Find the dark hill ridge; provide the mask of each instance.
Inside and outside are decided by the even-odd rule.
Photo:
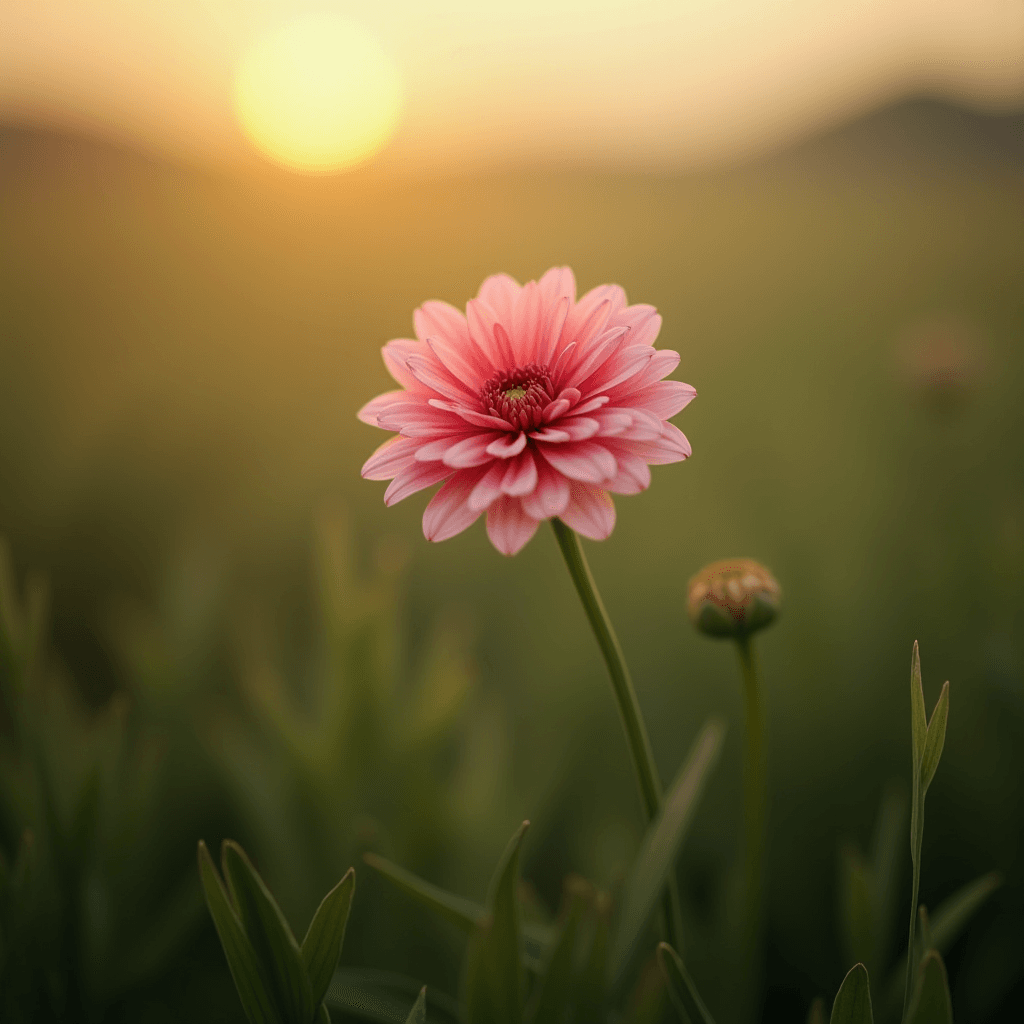
[[[1024,172],[1024,111],[992,113],[969,109],[942,100],[922,98],[892,104],[810,135],[775,152],[746,161],[728,170],[741,172],[752,169],[791,168],[829,172],[915,172],[979,164],[1011,172]],[[116,167],[141,175],[168,164],[206,176],[218,177],[222,174],[198,163],[190,164],[82,133],[0,123],[0,180],[19,171],[34,173],[46,166],[59,174],[59,168],[73,165],[76,173],[109,173]],[[376,175],[372,165],[327,181],[363,181]],[[273,177],[296,181],[310,181],[268,167],[264,171]],[[713,168],[683,175],[701,178],[713,177],[723,171]]]

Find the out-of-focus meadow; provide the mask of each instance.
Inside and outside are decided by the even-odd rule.
[[[839,866],[844,843],[867,847],[884,786],[909,783],[907,678],[912,640],[920,640],[929,708],[948,677],[952,704],[944,759],[929,799],[922,898],[928,904],[984,871],[999,869],[1006,880],[947,959],[960,1020],[1011,1020],[1024,995],[1024,789],[1024,151],[1020,116],[986,117],[929,101],[899,105],[732,171],[652,174],[567,170],[298,177],[270,169],[228,173],[168,162],[70,134],[4,129],[0,371],[0,530],[9,546],[0,607],[15,625],[37,572],[50,581],[42,663],[15,670],[30,642],[8,644],[0,730],[3,779],[0,846],[12,862],[22,826],[45,805],[25,768],[36,751],[51,765],[56,858],[73,906],[52,895],[59,952],[20,951],[64,964],[49,980],[54,1006],[84,1005],[95,1019],[220,1021],[241,1015],[194,873],[196,839],[242,841],[298,929],[348,866],[357,864],[357,896],[342,963],[400,970],[454,993],[460,940],[362,869],[359,854],[371,848],[468,897],[482,898],[493,863],[519,820],[532,819],[523,875],[550,909],[570,871],[611,887],[640,841],[641,815],[604,669],[548,529],[511,561],[489,546],[481,525],[436,547],[421,537],[422,494],[385,511],[382,485],[361,481],[358,468],[384,435],[355,421],[357,407],[388,387],[379,346],[411,332],[411,310],[430,297],[462,305],[492,271],[531,280],[556,263],[572,265],[582,290],[612,280],[665,316],[659,345],[682,352],[678,377],[697,387],[699,399],[677,419],[695,449],[686,464],[656,468],[649,493],[619,500],[616,532],[586,549],[632,667],[663,777],[671,778],[708,714],[731,723],[722,762],[699,809],[679,874],[692,935],[713,921],[739,844],[741,703],[734,651],[694,633],[685,616],[686,579],[711,558],[751,554],[771,567],[785,590],[784,614],[761,643],[767,682],[770,773],[767,1020],[802,1020],[813,996],[834,992],[848,965],[840,937]],[[698,940],[690,966],[712,1005],[732,984]]]

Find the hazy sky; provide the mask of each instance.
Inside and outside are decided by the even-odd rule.
[[[379,159],[398,166],[574,160],[624,166],[684,166],[734,160],[899,96],[930,92],[991,109],[1024,106],[1024,0],[597,0],[510,0],[506,2],[377,0],[372,4],[265,0],[159,3],[123,0],[0,0],[0,119],[80,126],[192,157],[222,161],[252,158],[231,107],[232,75],[241,56],[257,37],[304,11],[344,12],[375,34],[400,70],[405,97],[397,135]]]

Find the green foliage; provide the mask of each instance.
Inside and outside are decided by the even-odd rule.
[[[463,987],[463,1009],[467,1024],[522,1024],[524,982],[520,952],[521,947],[520,916],[518,893],[520,847],[529,823],[525,821],[510,841],[494,875],[487,901],[487,915],[478,925],[470,938],[464,970]]]
[[[251,1024],[311,1024],[324,1014],[323,999],[337,964],[348,918],[354,884],[354,873],[351,869],[324,900],[307,933],[307,940],[300,949],[274,898],[239,845],[226,840],[222,848],[222,870],[227,883],[227,892],[217,874],[204,842],[200,841],[198,851],[200,874],[208,906],[222,944],[240,999]]]
[[[941,957],[936,950],[931,950],[924,956],[918,971],[918,981],[908,1017],[909,1024],[953,1024],[952,1009],[945,967]]]
[[[658,962],[667,981],[670,998],[684,1024],[715,1024],[713,1019],[703,1002],[679,955],[671,946],[663,942],[658,947]]]
[[[217,873],[204,842],[200,841],[198,849],[199,869],[208,907],[216,928],[240,999],[250,1024],[276,1024],[284,1020],[266,984],[263,966]]]
[[[310,981],[314,1006],[323,1001],[338,962],[350,911],[354,891],[355,879],[354,869],[350,869],[340,882],[325,896],[310,925],[301,947],[301,956]]]
[[[408,1018],[410,1003],[419,999],[424,990],[414,979],[390,972],[360,968],[341,968],[336,973],[327,994],[326,1003],[338,1013],[377,1024],[404,1024]],[[454,999],[429,988],[425,993],[426,1016],[429,1024],[461,1024],[458,1005]]]
[[[840,861],[840,919],[845,960],[849,963],[863,963],[872,979],[877,979],[888,965],[897,908],[896,903],[901,855],[905,851],[903,831],[906,819],[906,801],[903,791],[895,786],[888,786],[883,795],[868,858],[852,845],[843,846]]]
[[[914,642],[911,679],[912,771],[911,851],[913,876],[908,948],[912,955],[915,948],[915,929],[917,918],[917,903],[919,890],[924,821],[924,804],[927,790],[935,774],[944,744],[948,714],[949,682],[945,683],[930,720],[926,722],[925,707],[918,644]],[[906,1019],[913,990],[913,955],[908,962],[904,1001],[904,1019]]]
[[[863,964],[857,964],[849,972],[843,982],[835,998],[829,1024],[872,1024],[873,1020],[869,976]]]
[[[426,1024],[427,1019],[426,1012],[426,985],[420,991],[415,1004],[411,1010],[405,1024]]]
[[[634,860],[623,887],[619,920],[611,951],[611,970],[617,981],[621,979],[656,906],[670,874],[674,871],[678,855],[709,774],[717,760],[725,730],[724,724],[714,720],[706,724],[692,746],[689,756],[664,797],[661,812],[647,829],[639,853]]]

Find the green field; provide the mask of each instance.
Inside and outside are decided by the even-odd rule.
[[[388,386],[379,346],[411,332],[411,310],[430,297],[462,305],[493,271],[529,280],[557,263],[573,266],[581,290],[612,280],[665,316],[659,345],[681,351],[680,377],[700,396],[675,421],[694,445],[689,462],[657,468],[647,494],[620,499],[613,537],[586,549],[633,670],[663,776],[671,779],[703,720],[717,712],[731,724],[724,753],[682,857],[683,897],[694,936],[712,935],[738,845],[740,694],[733,650],[696,635],[685,617],[686,580],[710,559],[747,554],[771,566],[785,592],[783,615],[761,644],[768,686],[770,801],[766,1020],[803,1020],[812,997],[834,992],[848,967],[838,934],[837,866],[844,841],[866,847],[885,783],[909,780],[907,679],[912,641],[920,641],[928,707],[951,680],[951,716],[943,761],[929,798],[922,899],[929,904],[982,872],[998,868],[1007,880],[946,959],[960,1021],[1014,1020],[1024,997],[1024,348],[1024,150],[1020,117],[984,118],[926,102],[892,109],[751,165],[712,173],[648,177],[566,167],[387,179],[369,169],[336,179],[299,179],[272,171],[243,177],[164,163],[81,139],[9,128],[0,133],[0,525],[18,574],[41,569],[52,581],[50,645],[92,720],[125,698],[156,751],[160,814],[111,826],[110,855],[96,861],[117,923],[174,900],[199,907],[134,979],[114,980],[81,998],[100,1019],[217,1020],[239,1011],[193,873],[195,841],[233,835],[246,845],[289,914],[303,926],[323,893],[368,845],[464,895],[481,898],[493,863],[519,821],[532,819],[523,873],[549,908],[570,871],[609,887],[635,849],[643,826],[605,673],[548,528],[511,561],[489,546],[482,525],[435,547],[419,531],[424,494],[385,510],[382,484],[361,481],[358,468],[384,435],[355,421],[357,407]],[[421,711],[438,730],[428,772],[413,745],[389,760],[369,725],[337,763],[317,747],[297,779],[275,745],[266,675],[281,674],[312,722],[321,718],[316,680],[335,635],[318,613],[316,551],[321,522],[357,579],[332,598],[358,670],[360,622],[373,620],[406,687],[442,633],[459,677]],[[452,993],[457,989],[458,940],[363,873],[343,962],[403,970]],[[960,400],[937,409],[901,371],[901,338],[940,317],[959,324],[976,369]],[[77,749],[58,738],[82,730],[78,711],[56,702],[51,730],[70,807],[80,786]],[[733,981],[696,939],[691,968],[709,1003],[726,1006]],[[415,699],[399,689],[348,704],[379,729]],[[0,804],[0,846],[12,857],[19,818]],[[384,565],[395,577],[383,597],[370,584]]]

